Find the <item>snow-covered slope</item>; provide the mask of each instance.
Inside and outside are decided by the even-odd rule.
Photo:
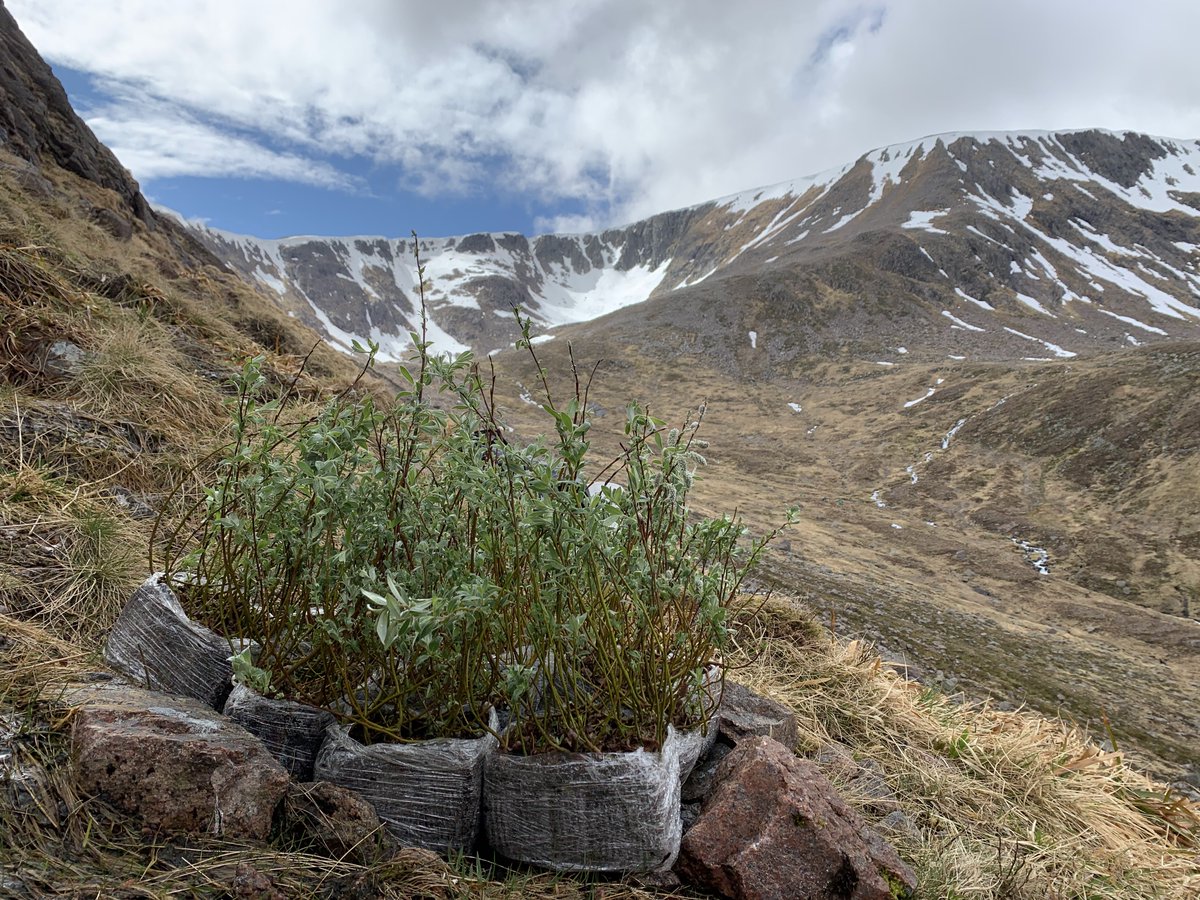
[[[424,268],[429,315],[428,336],[439,351],[462,351],[470,345],[504,338],[514,328],[513,306],[519,307],[543,328],[587,320],[647,298],[661,284],[668,260],[642,256],[631,258],[630,242],[607,235],[548,236],[531,241],[516,233],[419,240],[420,261]],[[200,237],[226,261],[282,297],[303,302],[291,311],[308,318],[338,346],[348,349],[353,340],[379,342],[383,359],[398,359],[410,346],[408,331],[419,327],[417,258],[411,240],[374,237],[257,239],[192,225]]]
[[[507,344],[515,335],[511,308],[518,305],[542,330],[587,321],[637,303],[732,276],[786,266],[803,268],[838,256],[870,256],[886,243],[891,250],[879,265],[913,283],[915,295],[941,303],[939,326],[973,336],[974,343],[1062,357],[1114,340],[1128,344],[1195,335],[1200,323],[1200,142],[1095,131],[945,134],[871,151],[852,163],[824,173],[742,193],[591,235],[478,234],[420,241],[430,315],[429,335],[438,349],[487,351]],[[410,241],[371,237],[264,240],[193,226],[198,236],[226,262],[278,295],[282,304],[343,347],[368,338],[380,343],[384,359],[403,355],[417,321],[416,266]]]

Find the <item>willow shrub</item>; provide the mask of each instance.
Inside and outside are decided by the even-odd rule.
[[[217,463],[215,482],[189,520],[194,528],[187,551],[179,528],[166,566],[181,581],[188,610],[225,636],[251,638],[259,649],[234,657],[237,678],[264,693],[329,708],[366,741],[465,735],[487,728],[492,706],[508,712],[511,722],[501,738],[512,752],[613,750],[662,744],[668,726],[699,726],[711,712],[705,673],[727,644],[726,616],[748,567],[762,551],[765,540],[746,545],[740,523],[728,518],[695,520],[685,504],[699,456],[695,421],[673,431],[635,404],[626,411],[624,455],[606,468],[604,485],[592,485],[585,397],[577,394],[561,409],[545,396],[550,437],[527,445],[510,445],[471,354],[436,358],[414,333],[420,369],[402,372],[408,387],[386,405],[352,391],[336,396],[313,417],[290,423],[282,400],[262,402],[261,360],[248,361],[236,381],[231,443]]]
[[[197,523],[194,544],[187,553],[169,553],[167,569],[181,574],[185,604],[193,616],[226,636],[252,638],[259,651],[234,658],[237,677],[261,692],[326,707],[357,728],[363,740],[406,739],[477,732],[487,720],[496,667],[487,654],[494,640],[490,580],[479,576],[470,537],[473,530],[469,475],[456,468],[476,445],[468,412],[444,412],[427,401],[424,390],[437,381],[448,388],[461,379],[470,362],[465,358],[430,361],[391,405],[383,409],[370,396],[347,393],[331,399],[314,417],[289,423],[281,401],[258,402],[263,383],[259,359],[248,361],[236,381],[237,397],[232,410],[232,442],[216,464],[216,479],[192,519]],[[400,613],[371,601],[385,590],[412,599]]]
[[[697,422],[672,431],[634,404],[626,410],[624,454],[607,485],[589,486],[575,467],[587,461],[586,423],[573,402],[561,413],[548,402],[544,406],[559,426],[557,446],[533,458],[536,477],[522,482],[516,501],[519,525],[504,543],[515,577],[505,580],[499,606],[506,666],[500,688],[515,721],[502,738],[508,750],[527,753],[544,750],[605,751],[660,746],[670,725],[695,728],[711,714],[712,697],[706,686],[709,670],[727,644],[726,618],[748,566],[764,548],[764,540],[742,551],[742,526],[731,518],[692,520],[685,503],[696,465],[702,462],[694,437]]]

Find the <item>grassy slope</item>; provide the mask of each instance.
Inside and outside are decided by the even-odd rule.
[[[445,863],[414,853],[368,868],[306,855],[282,839],[268,851],[201,839],[186,848],[160,841],[97,800],[76,795],[64,766],[69,715],[54,699],[61,684],[98,667],[97,647],[127,591],[145,575],[152,523],[119,499],[118,488],[172,511],[171,488],[182,478],[184,497],[202,481],[204,454],[221,441],[223,378],[247,354],[266,352],[277,385],[289,384],[311,337],[254,293],[215,269],[197,268],[167,231],[121,243],[77,217],[72,196],[103,204],[104,192],[53,171],[57,195],[34,200],[0,172],[0,706],[17,762],[42,761],[48,775],[26,786],[34,805],[17,803],[11,785],[0,794],[0,832],[7,850],[0,865],[0,894],[23,886],[35,896],[155,897],[229,894],[246,864],[268,874],[287,895],[633,897],[654,895],[651,888],[491,870],[463,862]],[[801,751],[837,739],[856,756],[875,758],[919,832],[895,841],[920,874],[923,897],[1179,897],[1198,889],[1195,813],[1125,766],[1119,755],[1101,753],[1058,723],[1032,716],[957,705],[894,675],[866,645],[833,639],[794,604],[779,601],[738,626],[740,677],[797,708],[802,725]],[[714,472],[729,472],[728,480],[709,479],[699,498],[713,509],[733,490],[756,522],[765,522],[794,492],[750,455],[714,455]],[[831,444],[788,474],[811,511],[842,496],[818,484],[839,485]],[[697,366],[688,395],[707,394],[715,432],[745,421],[727,382]],[[355,373],[351,362],[318,348],[299,387],[311,396],[343,386]],[[862,543],[812,585],[883,575],[889,559],[867,553]],[[67,337],[90,353],[77,376],[57,379],[43,371],[47,345]],[[804,566],[837,549],[836,535],[809,525],[790,539]],[[762,441],[796,442],[796,434],[766,428],[786,399],[751,389],[752,408],[761,408]],[[842,519],[843,531],[874,532],[880,524],[860,497],[846,496],[857,515]],[[866,798],[852,798],[872,821],[880,816]]]
[[[1200,622],[1193,621],[1200,588],[1200,483],[1194,478],[1200,398],[1200,346],[1182,342],[1048,364],[957,361],[916,350],[890,368],[840,346],[794,354],[783,324],[774,330],[783,345],[755,350],[732,323],[740,310],[699,300],[693,309],[626,311],[535,347],[549,372],[567,371],[569,338],[583,369],[603,360],[590,397],[606,415],[595,420],[598,445],[615,447],[623,405],[631,396],[647,400],[668,420],[681,420],[686,407],[704,401],[709,466],[701,472],[694,499],[706,513],[738,511],[760,529],[776,523],[787,506],[799,504],[804,520],[768,562],[766,579],[805,598],[841,633],[875,639],[924,678],[962,685],[973,693],[1067,717],[1102,733],[1110,722],[1119,744],[1164,778],[1200,767]],[[498,393],[518,430],[535,428],[537,411],[517,396],[537,384],[531,362],[515,351],[493,359],[500,375]],[[1051,576],[1038,575],[1010,538],[1025,538],[1050,551]],[[715,317],[700,349],[690,349],[683,322]],[[658,318],[645,340],[635,337],[638,321]],[[835,315],[820,300],[807,321]],[[962,419],[967,421],[942,450],[942,438]],[[571,386],[563,377],[554,389],[565,395]]]

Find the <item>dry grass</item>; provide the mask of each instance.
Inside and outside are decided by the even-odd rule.
[[[173,346],[163,326],[153,320],[138,321],[130,315],[116,321],[95,336],[95,344],[82,363],[78,376],[59,386],[59,393],[102,417],[129,420],[162,433],[177,429],[182,425],[192,431],[215,430],[222,418],[220,395],[214,387],[186,371],[179,353]]]
[[[90,646],[110,627],[133,588],[145,577],[145,558],[140,546],[144,542],[138,529],[92,500],[80,498],[72,505],[38,512],[38,503],[0,501],[0,610],[47,628],[58,637]],[[0,498],[44,485],[40,479],[27,471],[0,475]]]
[[[23,201],[0,180],[0,843],[0,895],[137,898],[246,896],[264,878],[284,897],[603,898],[629,900],[663,895],[636,885],[510,871],[469,860],[442,861],[411,851],[368,868],[299,852],[281,837],[265,849],[206,839],[180,844],[143,833],[140,824],[74,789],[69,762],[69,712],[57,699],[64,684],[84,678],[97,667],[99,642],[131,587],[144,576],[150,526],[116,504],[110,491],[117,486],[163,496],[220,441],[221,373],[242,356],[266,351],[275,386],[289,385],[310,339],[267,302],[220,272],[176,264],[162,231],[121,245],[55,207],[12,206]],[[775,603],[739,624],[735,677],[792,706],[800,716],[802,753],[839,741],[858,759],[875,759],[916,831],[888,835],[918,871],[921,896],[933,898],[1179,898],[1200,896],[1196,811],[1057,721],[957,704],[896,676],[864,644],[834,641],[794,605]],[[321,347],[298,385],[306,398],[342,386],[354,377],[354,364]],[[46,377],[41,360],[48,341],[70,339],[92,354],[71,383]],[[873,819],[867,798],[852,798]],[[178,499],[182,508],[197,481]]]
[[[958,703],[895,674],[866,644],[816,636],[807,613],[794,604],[774,602],[755,621],[742,623],[737,678],[796,709],[801,727],[800,751],[813,751],[830,742],[841,742],[858,758],[876,760],[921,836],[889,835],[918,871],[922,896],[953,898],[1178,898],[1200,896],[1200,811],[1129,768],[1118,753],[1105,753],[1068,725],[1032,715]]]

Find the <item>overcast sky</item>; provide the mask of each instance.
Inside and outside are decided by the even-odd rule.
[[[10,11],[68,88],[74,105],[156,201],[222,228],[258,234],[460,234],[479,230],[576,231],[624,221],[842,165],[872,148],[939,132],[1108,127],[1183,138],[1200,138],[1200,73],[1195,42],[1200,30],[1200,2],[1186,0],[867,0],[446,0],[441,4],[369,0],[5,0]]]

